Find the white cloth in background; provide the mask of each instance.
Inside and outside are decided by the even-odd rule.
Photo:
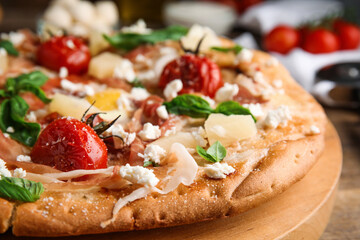
[[[271,1],[256,5],[248,10],[240,19],[241,24],[245,24],[254,31],[258,31],[264,34],[279,24],[283,23],[288,25],[297,26],[301,23],[307,21],[320,18],[332,12],[341,11],[342,7],[341,3],[331,0],[285,0],[273,2]],[[326,66],[337,63],[350,62],[360,62],[360,47],[355,50],[338,51],[326,54],[312,54],[305,51],[300,48],[295,49],[286,55],[278,54],[280,53],[270,52],[276,58],[288,69],[291,74],[306,90],[311,91],[317,71]],[[234,39],[236,43],[247,48],[260,49],[251,34],[245,33]]]

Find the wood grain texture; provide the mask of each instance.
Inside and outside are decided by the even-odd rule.
[[[326,138],[326,149],[325,153],[305,178],[277,197],[262,205],[238,216],[230,218],[182,226],[160,229],[141,231],[82,236],[63,238],[68,240],[73,239],[91,240],[100,238],[109,239],[147,239],[170,239],[174,240],[181,239],[223,239],[225,235],[227,239],[318,239],[325,227],[330,215],[341,168],[342,156],[340,142],[338,137],[333,127],[329,125],[328,132]],[[26,239],[19,237],[17,238],[8,233],[5,239]],[[31,238],[35,240],[39,238]]]

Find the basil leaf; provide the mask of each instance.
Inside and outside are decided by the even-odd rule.
[[[216,162],[220,162],[221,161],[225,158],[226,154],[226,150],[224,146],[218,141],[217,141],[211,146],[210,146],[206,152],[214,158]]]
[[[254,121],[256,122],[256,118],[251,114],[250,110],[242,106],[237,102],[233,101],[227,101],[219,104],[216,108],[214,112],[216,113],[220,113],[226,115],[251,115]]]
[[[147,167],[152,165],[153,167],[157,167],[160,165],[152,161],[144,161],[143,167]]]
[[[213,113],[213,109],[212,109],[207,101],[200,97],[195,95],[185,94],[176,97],[169,102],[164,102],[163,105],[165,105],[168,111],[169,112],[178,115],[186,115],[195,118],[206,118],[209,114]]]
[[[237,54],[244,48],[238,45],[233,46],[235,47],[227,47],[229,48],[223,47],[211,47],[212,50],[214,50],[227,53],[228,52],[232,51],[233,52],[236,54]]]
[[[155,44],[155,43],[167,40],[178,40],[188,32],[187,28],[180,26],[171,26],[164,29],[159,30],[155,30],[148,34],[126,33],[119,33],[115,35],[111,36],[103,35],[104,38],[113,46],[117,48],[122,49],[129,51],[140,45],[148,43],[151,44]]]
[[[9,54],[14,56],[18,56],[19,54],[19,53],[11,42],[7,40],[4,40],[0,41],[0,48],[4,48],[7,52]]]
[[[218,162],[222,161],[225,157],[227,152],[224,146],[218,141],[217,141],[205,151],[202,147],[198,146],[196,148],[198,154],[206,160],[210,162]]]
[[[28,180],[20,178],[8,177],[1,176],[0,185],[0,196],[1,198],[5,198],[13,200],[19,200],[25,202],[33,202],[39,199],[44,190],[42,183]]]
[[[45,94],[40,88],[47,80],[47,76],[38,71],[34,71],[33,73],[23,74],[15,78],[8,78],[5,87],[5,89],[0,92],[0,97],[5,97],[5,98],[0,105],[0,127],[1,131],[10,135],[14,139],[28,146],[33,146],[35,143],[40,131],[40,125],[37,123],[26,122],[24,119],[29,107],[25,100],[18,95],[19,92],[31,92],[36,95],[39,99],[45,103],[50,102],[50,99],[47,98]],[[14,132],[7,131],[9,127],[13,128]]]
[[[133,88],[145,88],[141,81],[137,78],[135,78],[135,80],[130,83]]]

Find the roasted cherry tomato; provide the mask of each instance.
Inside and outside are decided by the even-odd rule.
[[[66,67],[70,73],[77,74],[81,74],[87,71],[91,56],[88,48],[86,44],[80,39],[76,37],[70,36],[57,36],[59,37],[54,37],[40,45],[37,54],[37,58],[39,63],[44,66],[52,70],[58,71],[62,67]]]
[[[305,35],[302,47],[305,51],[316,54],[333,52],[338,50],[340,46],[338,37],[332,32],[328,30],[319,28],[309,32]]]
[[[340,41],[340,48],[343,49],[357,49],[360,44],[360,27],[342,20],[336,20],[333,25],[334,29],[338,36]]]
[[[92,169],[107,168],[107,149],[105,144],[98,136],[92,128],[84,123],[78,120],[70,118],[60,118],[50,123],[40,135],[31,152],[31,158],[33,162],[50,166],[62,171],[69,171],[79,169]]]
[[[272,51],[282,53],[282,54],[286,54],[294,48],[298,46],[300,41],[300,35],[298,31],[296,29],[289,26],[283,25],[279,25],[269,32],[265,37],[264,42],[264,46],[267,51]]]
[[[168,83],[176,79],[180,79],[183,84],[183,88],[179,93],[189,93],[198,92],[211,97],[214,97],[216,92],[223,84],[219,67],[213,62],[209,59],[205,57],[201,57],[194,54],[185,54],[179,58],[172,61],[166,65],[161,75],[159,83],[159,87],[165,88]]]

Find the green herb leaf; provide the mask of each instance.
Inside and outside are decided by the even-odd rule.
[[[168,40],[179,40],[182,36],[187,35],[188,29],[182,26],[171,26],[164,29],[159,30],[155,30],[148,34],[126,33],[119,33],[115,35],[111,36],[104,35],[104,38],[113,46],[117,48],[129,51],[138,46],[146,43],[153,44],[163,41]]]
[[[50,99],[47,98],[45,94],[40,88],[46,81],[47,79],[46,75],[38,71],[27,74],[23,74],[15,78],[8,78],[5,85],[5,89],[0,92],[0,97],[6,98],[0,103],[0,127],[1,131],[10,135],[14,139],[28,146],[33,146],[35,143],[40,131],[40,125],[37,123],[26,122],[24,119],[29,107],[25,100],[18,95],[21,92],[31,92],[36,95],[39,99],[45,103],[50,102]],[[8,131],[10,126],[15,131]]]
[[[130,83],[132,87],[137,88],[145,88],[141,81],[137,78],[135,78],[135,80]]]
[[[227,152],[225,147],[218,141],[217,141],[205,151],[202,147],[198,146],[196,148],[198,154],[206,160],[210,162],[218,162],[222,161],[225,157]]]
[[[147,167],[152,165],[153,167],[157,167],[160,165],[152,161],[144,161],[144,163],[143,167]]]
[[[25,202],[33,202],[39,199],[44,190],[42,183],[28,180],[20,178],[8,177],[1,176],[0,185],[0,196],[1,198],[5,198],[13,200],[19,200]]]
[[[256,118],[251,114],[250,110],[242,106],[237,102],[233,101],[225,101],[227,102],[223,102],[218,105],[215,110],[215,113],[220,113],[228,116],[231,115],[251,115],[254,121],[256,122]]]
[[[247,108],[242,107],[238,102],[232,101],[227,101],[219,104],[216,109],[212,109],[207,101],[200,97],[195,95],[188,94],[184,94],[176,97],[169,102],[164,102],[163,105],[165,105],[168,111],[169,112],[178,115],[186,115],[195,118],[206,118],[212,113],[221,113],[225,115],[251,115],[256,123],[256,119]]]
[[[212,109],[207,101],[200,97],[195,95],[185,94],[176,97],[169,102],[164,102],[164,104],[169,112],[178,115],[186,115],[195,118],[205,118],[212,113],[213,113],[213,109]]]
[[[244,48],[238,45],[233,46],[235,47],[211,47],[212,50],[214,50],[227,53],[227,52],[231,52],[231,51],[235,53],[236,54],[237,54]]]
[[[18,56],[19,54],[18,52],[11,42],[7,40],[4,40],[0,41],[0,48],[4,48],[7,52],[9,54],[14,56]]]

